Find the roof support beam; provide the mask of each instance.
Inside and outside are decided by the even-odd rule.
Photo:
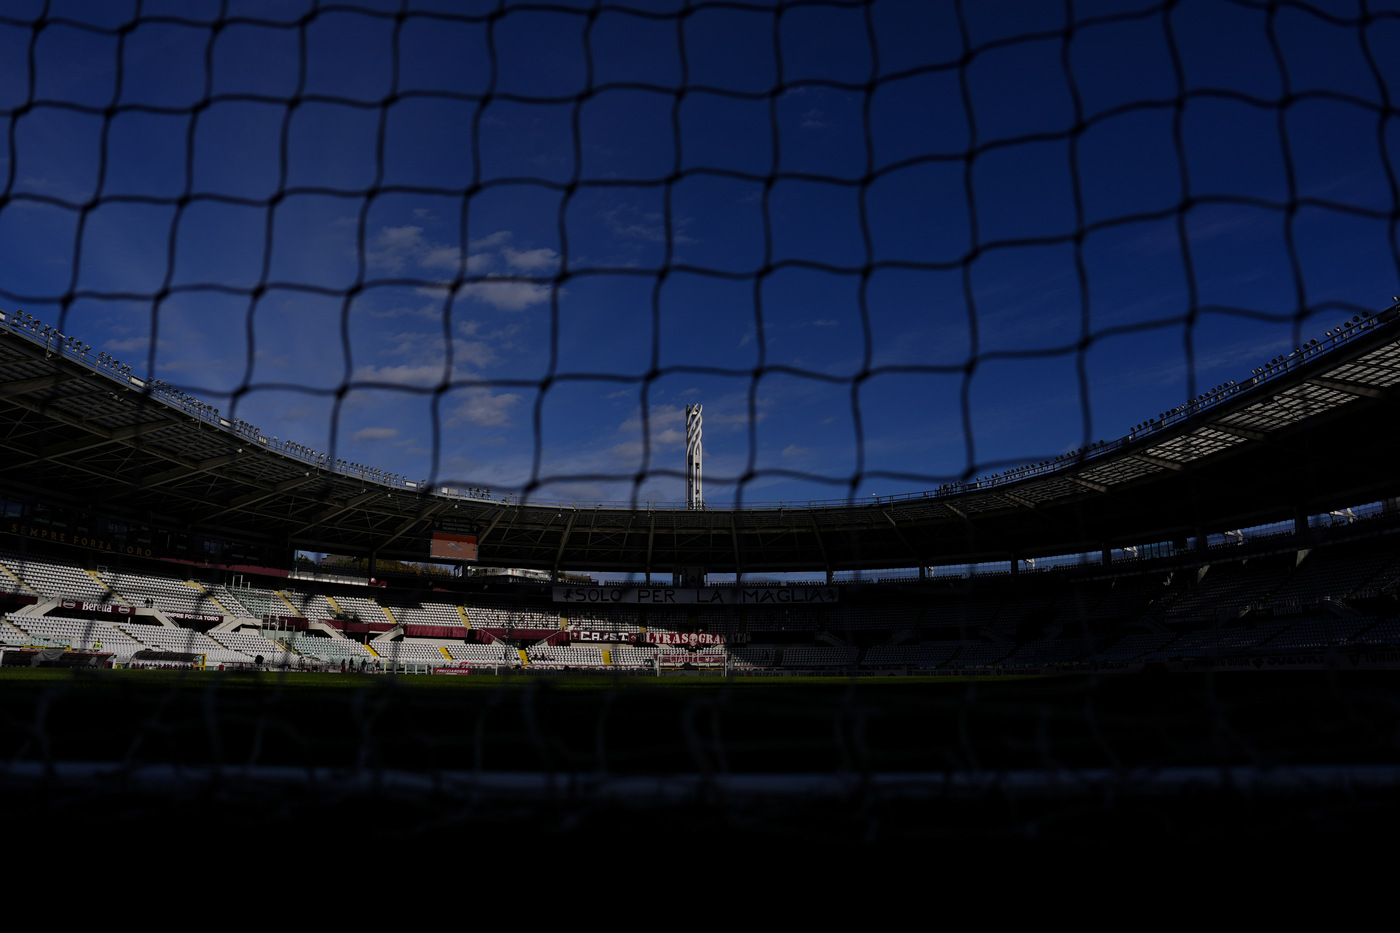
[[[377,548],[382,549],[403,535],[420,522],[430,518],[447,504],[443,500],[428,507],[415,516],[408,518],[397,527],[392,534],[377,543]]]
[[[833,572],[833,569],[821,536],[820,527],[816,520],[815,513],[809,511],[808,516],[823,564],[829,581]]]
[[[890,524],[897,538],[909,553],[914,562],[912,566],[922,566],[924,562],[921,555],[911,546],[909,542],[900,529],[899,525],[889,511],[881,509],[881,512]]]
[[[478,547],[483,543],[495,528],[503,516],[506,514],[507,510],[503,508],[497,511],[486,531],[478,536]]]
[[[312,481],[314,477],[309,474],[284,481],[272,487],[238,496],[231,500],[227,508],[217,513],[214,517],[219,517],[231,511],[235,511],[281,493],[289,491]]]
[[[1135,453],[1127,455],[1139,461],[1165,469],[1181,472],[1185,469],[1183,464],[1168,460],[1144,453]]]
[[[575,520],[578,514],[578,511],[570,511],[566,525],[561,535],[558,547],[553,564],[553,575],[557,578],[561,559]]]
[[[181,465],[159,473],[149,475],[141,480],[140,485],[146,487],[160,485],[173,480],[189,476],[193,472],[209,472],[252,454],[240,452],[213,457],[198,462],[189,468]]]
[[[55,374],[17,380],[8,381],[0,384],[0,398],[8,398],[47,388],[51,388],[75,378],[71,373],[56,373]]]
[[[175,422],[165,419],[126,426],[110,431],[63,416],[51,410],[41,412],[40,408],[24,402],[16,402],[24,407],[73,427],[89,432],[87,436],[77,438],[42,447],[43,455],[32,459],[20,465],[26,467],[59,457],[82,452],[115,443],[123,443],[146,434],[169,427]]]
[[[741,548],[737,528],[736,512],[730,512],[729,517],[729,521],[733,552],[736,581],[741,580],[743,569],[743,565],[741,559]]]
[[[1372,398],[1384,398],[1384,390],[1379,387],[1369,386],[1346,380],[1320,376],[1310,378],[1308,382],[1317,386],[1342,392],[1356,396]]]
[[[1068,474],[1065,478],[1072,482],[1097,492],[1102,493],[1106,493],[1109,491],[1108,487]]]
[[[1203,426],[1207,428],[1251,441],[1262,442],[1269,440],[1268,434],[1250,429],[1219,422],[1210,422]]]
[[[649,510],[649,527],[648,532],[646,558],[644,570],[648,575],[648,580],[651,571],[655,528],[655,510]]]
[[[295,530],[292,534],[297,535],[308,529],[321,524],[345,512],[371,500],[380,494],[378,491],[368,491],[352,498],[339,505],[333,506],[325,510],[309,523]]]

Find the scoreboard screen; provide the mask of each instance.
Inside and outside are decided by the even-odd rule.
[[[474,561],[478,560],[477,545],[477,535],[442,531],[433,531],[431,535],[430,550],[431,559],[441,561]]]

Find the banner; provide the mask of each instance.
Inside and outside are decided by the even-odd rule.
[[[466,639],[469,631],[465,626],[458,625],[456,626],[441,624],[410,623],[403,624],[405,636],[412,637],[452,639],[461,640]]]
[[[152,548],[139,545],[129,545],[77,532],[70,532],[66,530],[55,530],[40,526],[32,526],[24,522],[12,521],[8,527],[9,533],[55,543],[99,550],[111,553],[150,557],[158,556]]]
[[[596,631],[584,629],[576,629],[571,627],[569,631],[572,641],[577,642],[585,642],[627,644],[636,643],[638,633],[624,632]]]
[[[709,645],[722,645],[726,643],[725,635],[719,633],[697,632],[680,633],[666,632],[646,632],[645,637],[645,644],[694,646]]]
[[[129,606],[106,603],[95,603],[72,600],[60,600],[60,606],[65,609],[99,612],[108,612],[127,615],[135,615],[135,609]]]
[[[723,666],[726,660],[725,655],[715,654],[669,654],[657,653],[656,662],[662,666],[682,666],[687,664],[698,667]]]
[[[833,586],[819,585],[716,587],[685,588],[677,587],[553,586],[553,601],[562,603],[604,605],[783,605],[830,604],[838,601],[838,589]]]
[[[223,622],[223,616],[218,614],[161,610],[166,617],[175,620],[183,620],[192,621],[209,622],[217,624]]]

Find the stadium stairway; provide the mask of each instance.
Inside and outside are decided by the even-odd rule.
[[[0,574],[2,574],[19,587],[18,591],[28,595],[40,596],[40,594],[12,572],[2,563],[0,563]]]
[[[218,608],[219,614],[226,616],[233,615],[213,594],[197,581],[189,580],[191,581],[184,581],[186,585],[196,590],[209,600],[212,604]]]
[[[1345,620],[1361,620],[1367,618],[1367,614],[1358,611],[1341,599],[1324,597],[1317,602],[1319,607],[1334,617]]]
[[[517,649],[520,659],[522,667],[530,665],[530,660],[525,649]]]
[[[59,606],[59,601],[41,596],[36,603],[23,606],[11,613],[12,616],[27,617],[41,617],[46,615],[52,610]]]
[[[27,632],[9,622],[8,617],[0,616],[0,643],[17,643],[22,644],[28,641],[31,637]]]
[[[130,605],[122,596],[114,591],[100,576],[96,570],[87,569],[83,571],[88,575],[103,589],[110,595],[111,601],[119,605]]]

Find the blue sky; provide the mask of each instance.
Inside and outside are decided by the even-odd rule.
[[[682,500],[684,405],[705,404],[706,494],[713,501],[799,500],[907,492],[1044,458],[1127,430],[1399,294],[1400,3],[1341,0],[1283,5],[1185,0],[1165,11],[1151,2],[896,2],[771,5],[690,3],[560,3],[551,11],[493,2],[237,2],[7,2],[0,11],[0,171],[0,308],[24,310],[279,437],[414,478],[580,500]]]

